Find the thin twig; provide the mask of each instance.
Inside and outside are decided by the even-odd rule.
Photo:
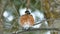
[[[46,21],[51,21],[56,20],[60,20],[60,18],[52,19],[53,18],[49,19],[45,19],[38,23],[34,24],[34,26],[45,22]]]

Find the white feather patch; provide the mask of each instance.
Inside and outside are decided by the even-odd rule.
[[[26,21],[25,24],[23,26],[24,29],[27,29],[32,26],[30,24],[29,22],[29,20],[26,24]]]
[[[21,8],[23,9],[19,9],[19,11],[21,16],[25,14],[26,8]],[[28,9],[30,13],[31,13],[31,9]]]

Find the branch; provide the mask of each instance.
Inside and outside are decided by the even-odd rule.
[[[30,0],[27,0],[27,4],[26,8],[28,8],[25,10],[29,10],[28,9],[30,5]]]
[[[23,32],[35,31],[47,30],[52,31],[50,30],[54,31],[52,30],[59,31],[60,31],[60,29],[58,28],[32,28],[28,30],[19,31],[16,33],[12,33],[14,34],[25,33]],[[44,22],[45,21],[57,20],[60,20],[60,18],[54,19],[51,18],[51,19],[44,20],[39,23],[33,24],[36,25],[37,25]]]
[[[33,29],[34,28],[27,30],[20,31],[22,32],[18,32],[15,34],[18,34],[31,31],[36,31],[47,30],[52,31],[50,30],[54,31],[52,30],[59,31],[60,31],[60,29],[58,28],[35,28]]]
[[[45,22],[45,21],[49,21],[60,20],[60,18],[52,19],[53,18],[49,19],[45,19],[38,23],[34,24],[34,26]]]

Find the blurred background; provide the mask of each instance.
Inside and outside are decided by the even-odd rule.
[[[27,1],[29,1],[29,0],[0,0],[0,34],[14,34],[12,33],[17,34],[15,33],[22,34],[60,34],[60,32],[58,31],[53,31],[55,30],[50,31],[46,30],[43,30],[39,31],[41,30],[35,31],[30,31],[19,33],[18,32],[22,31],[22,27],[21,29],[19,22],[19,19],[22,14],[24,14],[24,12],[26,9],[27,5]],[[32,27],[35,28],[60,28],[60,0],[30,0],[30,1],[29,5],[29,9],[31,12],[34,18],[35,22],[35,24],[38,23],[40,24],[38,24],[35,26]],[[46,20],[46,21],[45,21],[41,23],[40,22],[45,19]],[[49,19],[48,22],[47,19],[48,19]],[[52,20],[50,20],[50,19],[51,19]]]

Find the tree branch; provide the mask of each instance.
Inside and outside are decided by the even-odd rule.
[[[28,30],[19,31],[15,33],[12,34],[18,34],[31,31],[38,31],[45,30],[54,31],[52,30],[56,31],[60,31],[60,29],[58,28],[31,28]],[[56,18],[58,19],[50,19],[44,20],[39,23],[33,24],[36,25],[37,25],[44,22],[45,21],[56,20],[60,20],[60,18]]]
[[[31,31],[38,31],[45,30],[54,31],[52,30],[56,31],[60,31],[60,29],[58,28],[35,28],[33,29],[34,28],[27,30],[20,31],[22,32],[18,32],[15,34],[18,34]],[[14,33],[13,32],[13,34],[14,34]]]
[[[30,0],[27,0],[27,4],[26,8],[28,8],[25,10],[29,10],[28,9],[30,5]]]

